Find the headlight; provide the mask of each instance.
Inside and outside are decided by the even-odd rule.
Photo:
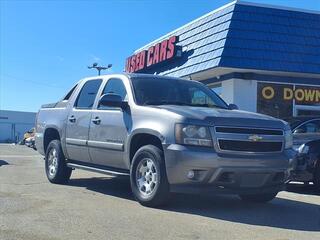
[[[285,133],[285,149],[287,149],[292,148],[293,144],[293,138],[291,130],[286,130]]]
[[[212,146],[212,140],[209,128],[207,127],[194,125],[180,124],[176,124],[175,129],[175,131],[176,143],[180,144],[191,145],[203,146],[210,147]]]
[[[300,153],[305,154],[307,154],[309,150],[309,146],[308,146],[304,144],[302,144],[298,149],[297,151]]]

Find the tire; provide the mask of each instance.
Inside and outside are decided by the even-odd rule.
[[[270,201],[274,199],[276,196],[278,192],[274,192],[274,193],[254,194],[246,195],[240,195],[238,196],[242,199],[241,200],[248,202],[261,203],[265,203]]]
[[[140,148],[135,154],[132,161],[130,172],[130,179],[132,191],[135,197],[140,204],[144,206],[151,207],[156,207],[164,204],[168,201],[170,192],[169,189],[169,184],[167,179],[164,156],[163,151],[157,147],[153,145],[147,145]]]
[[[52,183],[59,184],[63,184],[67,183],[70,178],[72,170],[72,169],[67,167],[65,159],[65,157],[62,150],[60,141],[58,140],[52,140],[49,144],[46,151],[45,162],[45,170],[48,180]]]

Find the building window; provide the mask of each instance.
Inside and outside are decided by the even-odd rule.
[[[301,115],[308,115],[313,114],[320,113],[320,88],[315,86],[294,85],[290,84],[261,83],[258,83],[257,88],[257,112],[273,116],[282,119],[294,116]]]

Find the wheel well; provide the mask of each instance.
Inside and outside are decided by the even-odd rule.
[[[46,129],[44,136],[44,150],[46,153],[46,150],[49,144],[52,140],[60,140],[60,136],[59,133],[56,129],[52,128],[47,128],[49,129]]]
[[[149,134],[137,134],[131,139],[130,148],[130,163],[132,160],[134,155],[140,147],[147,145],[152,145],[156,146],[160,149],[163,150],[162,144],[160,140],[157,136]]]

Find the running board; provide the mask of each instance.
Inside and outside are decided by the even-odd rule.
[[[112,170],[103,169],[99,168],[95,168],[95,167],[88,166],[72,163],[67,163],[67,166],[70,168],[80,169],[95,172],[105,174],[113,176],[129,176],[129,173],[116,171]]]

